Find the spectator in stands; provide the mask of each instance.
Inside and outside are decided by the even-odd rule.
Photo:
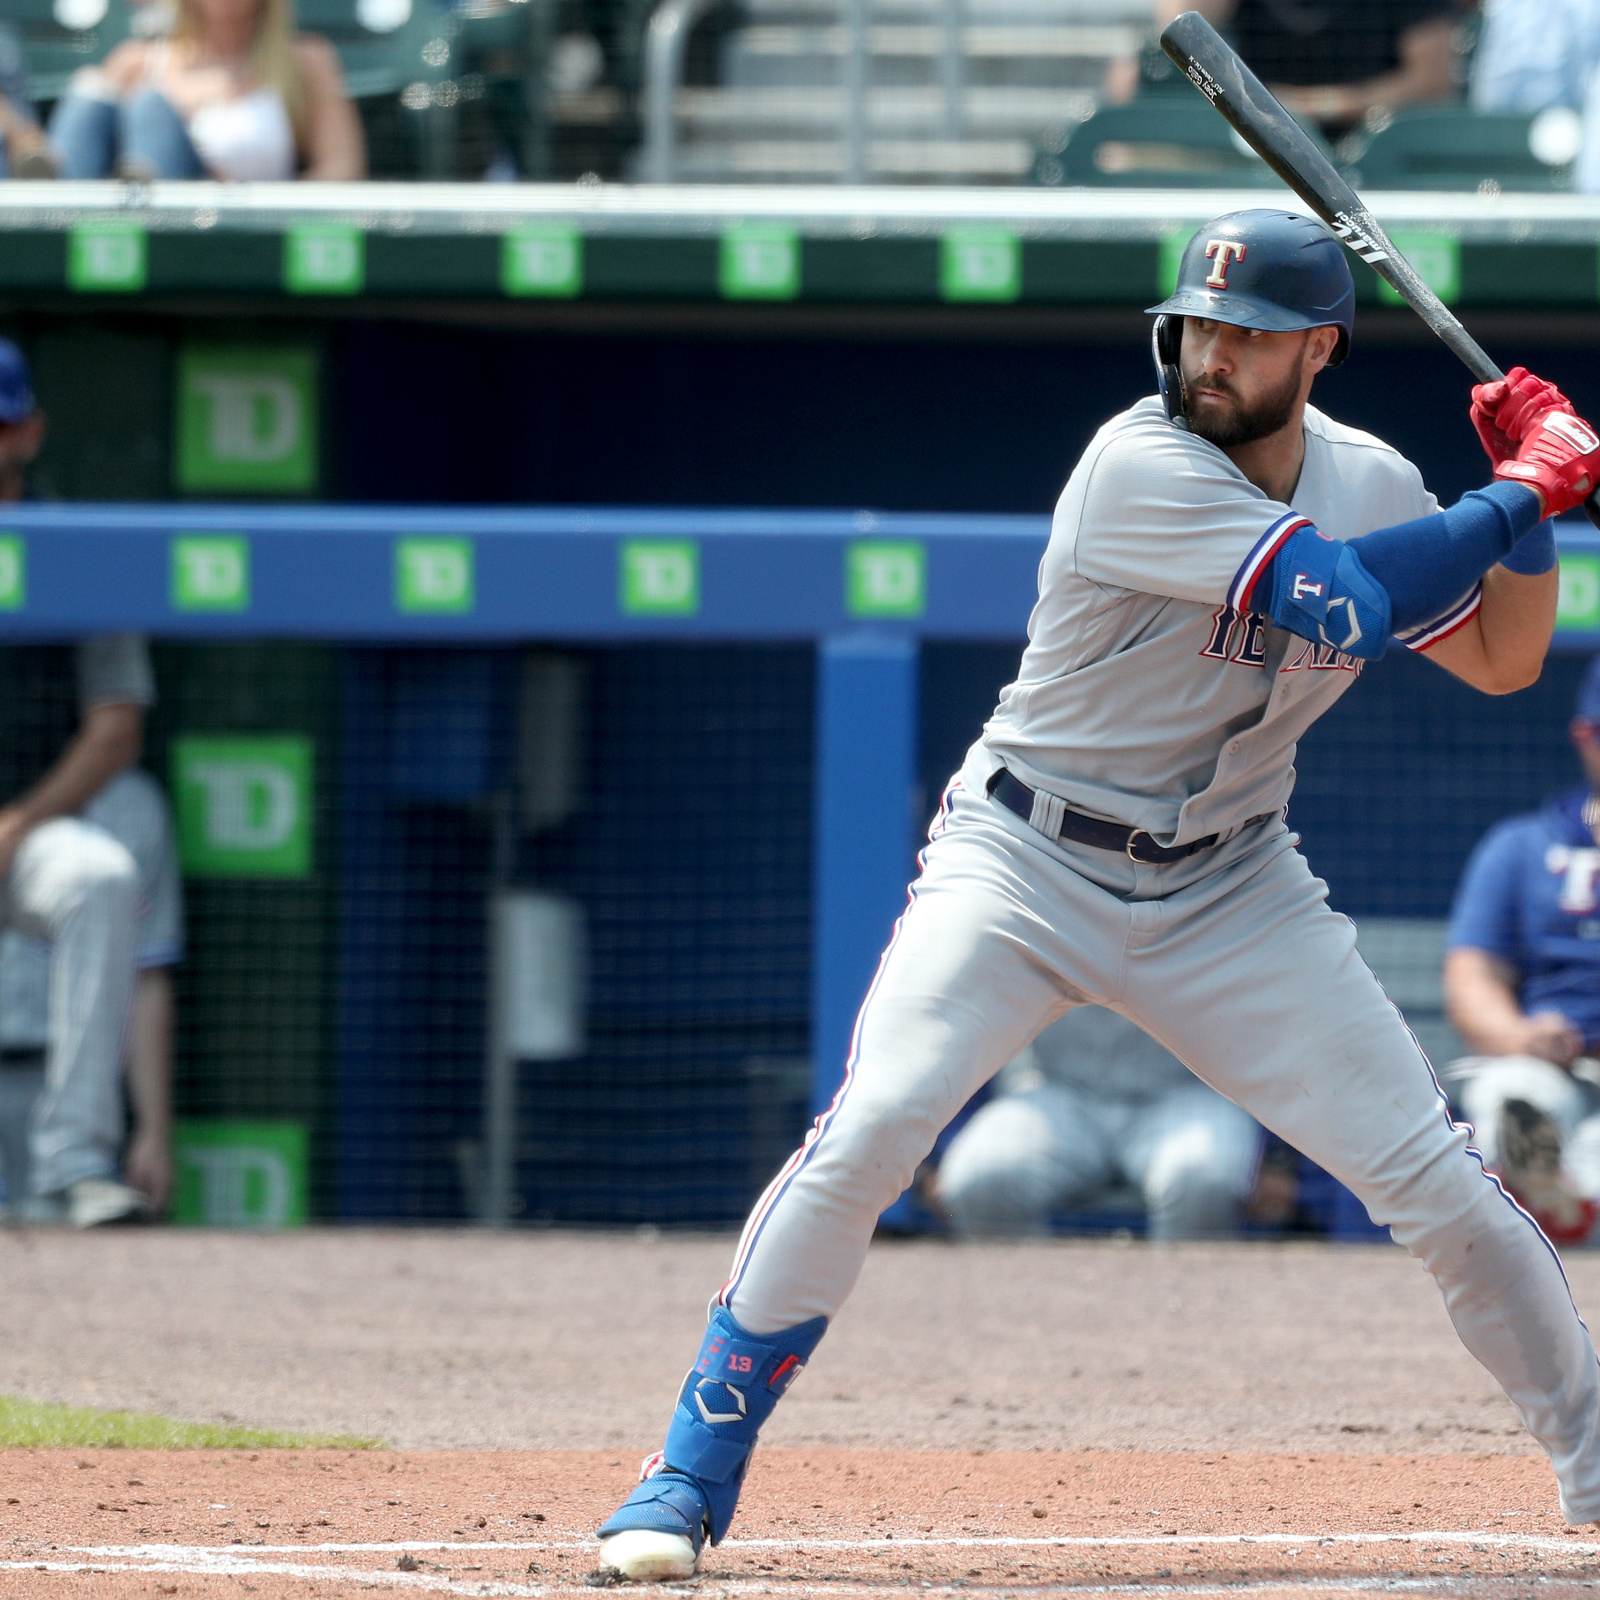
[[[114,172],[126,177],[266,181],[295,178],[349,180],[365,177],[366,161],[361,123],[345,89],[337,55],[326,39],[292,32],[289,0],[176,0],[172,30],[165,39],[128,39],[99,66],[76,73],[50,121],[50,135],[64,176],[87,179]]]
[[[1583,679],[1570,732],[1588,781],[1535,812],[1513,817],[1491,828],[1469,859],[1453,907],[1444,972],[1444,997],[1451,1021],[1473,1054],[1446,1067],[1444,1077],[1476,1132],[1475,1146],[1558,1244],[1590,1238],[1600,1196],[1600,1061],[1600,957],[1600,661],[1597,657]]]
[[[1287,107],[1333,133],[1343,132],[1374,110],[1453,99],[1459,92],[1456,76],[1458,8],[1455,0],[1324,0],[1314,5],[1294,0],[1155,0],[1154,19],[1158,30],[1184,11],[1196,10],[1229,35],[1243,58]],[[1137,84],[1137,61],[1116,62],[1106,84],[1109,99],[1129,99]]]
[[[20,42],[14,30],[0,23],[0,176],[49,178],[56,175],[55,166],[34,113]]]
[[[1249,1115],[1191,1075],[1184,1065],[1131,1022],[1101,1007],[1084,1005],[1051,1026],[1000,1076],[996,1093],[952,1139],[937,1173],[935,1199],[960,1234],[1019,1235],[1046,1232],[1054,1212],[1091,1202],[1119,1184],[1131,1183],[1141,1194],[1152,1239],[1167,1241],[1229,1237],[1250,1198],[1260,1153],[1260,1128]]]
[[[166,802],[149,776],[135,770],[154,684],[146,645],[137,635],[86,638],[75,646],[11,645],[0,651],[0,925],[48,946],[48,1015],[29,1029],[28,975],[11,970],[0,1037],[11,1060],[33,1043],[46,1044],[47,1053],[29,1138],[32,1199],[24,1215],[56,1217],[81,1227],[140,1218],[163,1205],[170,1187],[171,965],[181,956],[181,910]],[[28,472],[45,436],[26,363],[15,345],[0,339],[0,503],[25,498]],[[124,1183],[116,1176],[126,1128],[121,1080],[126,1059],[134,1118]],[[26,947],[10,941],[6,956],[27,961]]]
[[[1485,0],[1481,33],[1471,69],[1470,100],[1475,111],[1533,114],[1560,106],[1581,113],[1600,57],[1600,0]]]

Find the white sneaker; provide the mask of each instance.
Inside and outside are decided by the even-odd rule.
[[[148,1199],[137,1190],[114,1180],[99,1178],[86,1178],[68,1186],[65,1196],[67,1222],[74,1228],[83,1229],[119,1223],[133,1223],[148,1220],[150,1209]]]
[[[667,1581],[692,1577],[696,1570],[698,1557],[690,1538],[668,1531],[639,1529],[617,1532],[602,1540],[600,1547],[600,1567],[631,1581]]]

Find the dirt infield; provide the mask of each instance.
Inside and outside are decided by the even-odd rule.
[[[857,1293],[767,1432],[734,1533],[692,1588],[700,1595],[1144,1594],[1310,1600],[1310,1590],[1561,1600],[1600,1586],[1600,1530],[1568,1531],[1557,1514],[1551,1474],[1484,1373],[1460,1350],[1427,1277],[1396,1249],[1240,1246],[1169,1249],[1076,1243],[979,1249],[926,1244],[875,1247]],[[654,1444],[730,1249],[728,1238],[318,1231],[264,1238],[212,1234],[0,1235],[0,1392],[218,1421],[377,1435],[404,1449],[369,1452],[156,1453],[108,1450],[0,1453],[0,1600],[66,1596],[341,1596],[381,1590],[518,1595],[576,1595],[594,1564],[593,1528],[631,1483],[638,1457]],[[1568,1262],[1580,1311],[1600,1326],[1600,1257]]]
[[[1600,1578],[1596,1530],[1568,1531],[1552,1511],[1548,1470],[1529,1457],[1203,1455],[1132,1452],[898,1452],[818,1450],[761,1451],[742,1505],[737,1535],[708,1556],[696,1590],[704,1595],[1103,1592],[1306,1594],[1310,1589],[1403,1590],[1445,1595],[1574,1596]],[[100,1451],[1,1454],[10,1549],[0,1549],[0,1594],[18,1597],[260,1594],[275,1597],[354,1594],[375,1586],[475,1594],[583,1594],[595,1560],[591,1531],[626,1488],[631,1466],[606,1453],[167,1453]]]
[[[0,1390],[36,1399],[162,1412],[196,1420],[379,1437],[400,1448],[649,1449],[731,1258],[730,1238],[332,1230],[257,1237],[173,1230],[143,1234],[0,1234]],[[1390,1452],[1528,1449],[1515,1417],[1489,1378],[1458,1345],[1427,1275],[1394,1247],[1200,1246],[1161,1249],[1076,1242],[963,1248],[931,1243],[874,1246],[860,1286],[766,1434],[769,1444],[926,1448],[1071,1448]],[[1579,1309],[1600,1328],[1600,1254],[1568,1261]]]

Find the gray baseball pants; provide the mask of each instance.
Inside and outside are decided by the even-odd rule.
[[[1452,1122],[1428,1061],[1355,949],[1354,925],[1325,906],[1326,888],[1293,847],[1298,840],[1275,818],[1173,865],[1145,865],[1103,850],[1051,842],[985,796],[981,753],[946,798],[909,905],[883,958],[857,1022],[845,1087],[751,1213],[721,1302],[758,1335],[838,1312],[858,1278],[878,1214],[902,1192],[942,1128],[969,1096],[1055,1018],[1077,1003],[1098,1002],[1131,1018],[1219,1091],[1346,1184],[1434,1277],[1462,1342],[1499,1382],[1553,1462],[1567,1521],[1600,1519],[1600,1367],[1554,1251],[1533,1221],[1486,1175],[1465,1128]]]
[[[50,1195],[85,1177],[115,1177],[124,1128],[121,1069],[133,982],[138,873],[131,851],[100,825],[69,816],[42,823],[25,837],[0,888],[0,924],[49,943],[49,1047],[43,1090],[34,1106],[30,1142],[34,1194]]]

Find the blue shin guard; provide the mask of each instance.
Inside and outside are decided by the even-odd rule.
[[[732,1521],[747,1464],[761,1427],[826,1331],[827,1318],[819,1317],[779,1333],[758,1337],[745,1331],[726,1309],[719,1306],[712,1316],[700,1353],[680,1392],[657,1470],[643,1480],[619,1510],[598,1530],[600,1539],[632,1529],[680,1534],[689,1539],[697,1555],[705,1541],[718,1544]]]

